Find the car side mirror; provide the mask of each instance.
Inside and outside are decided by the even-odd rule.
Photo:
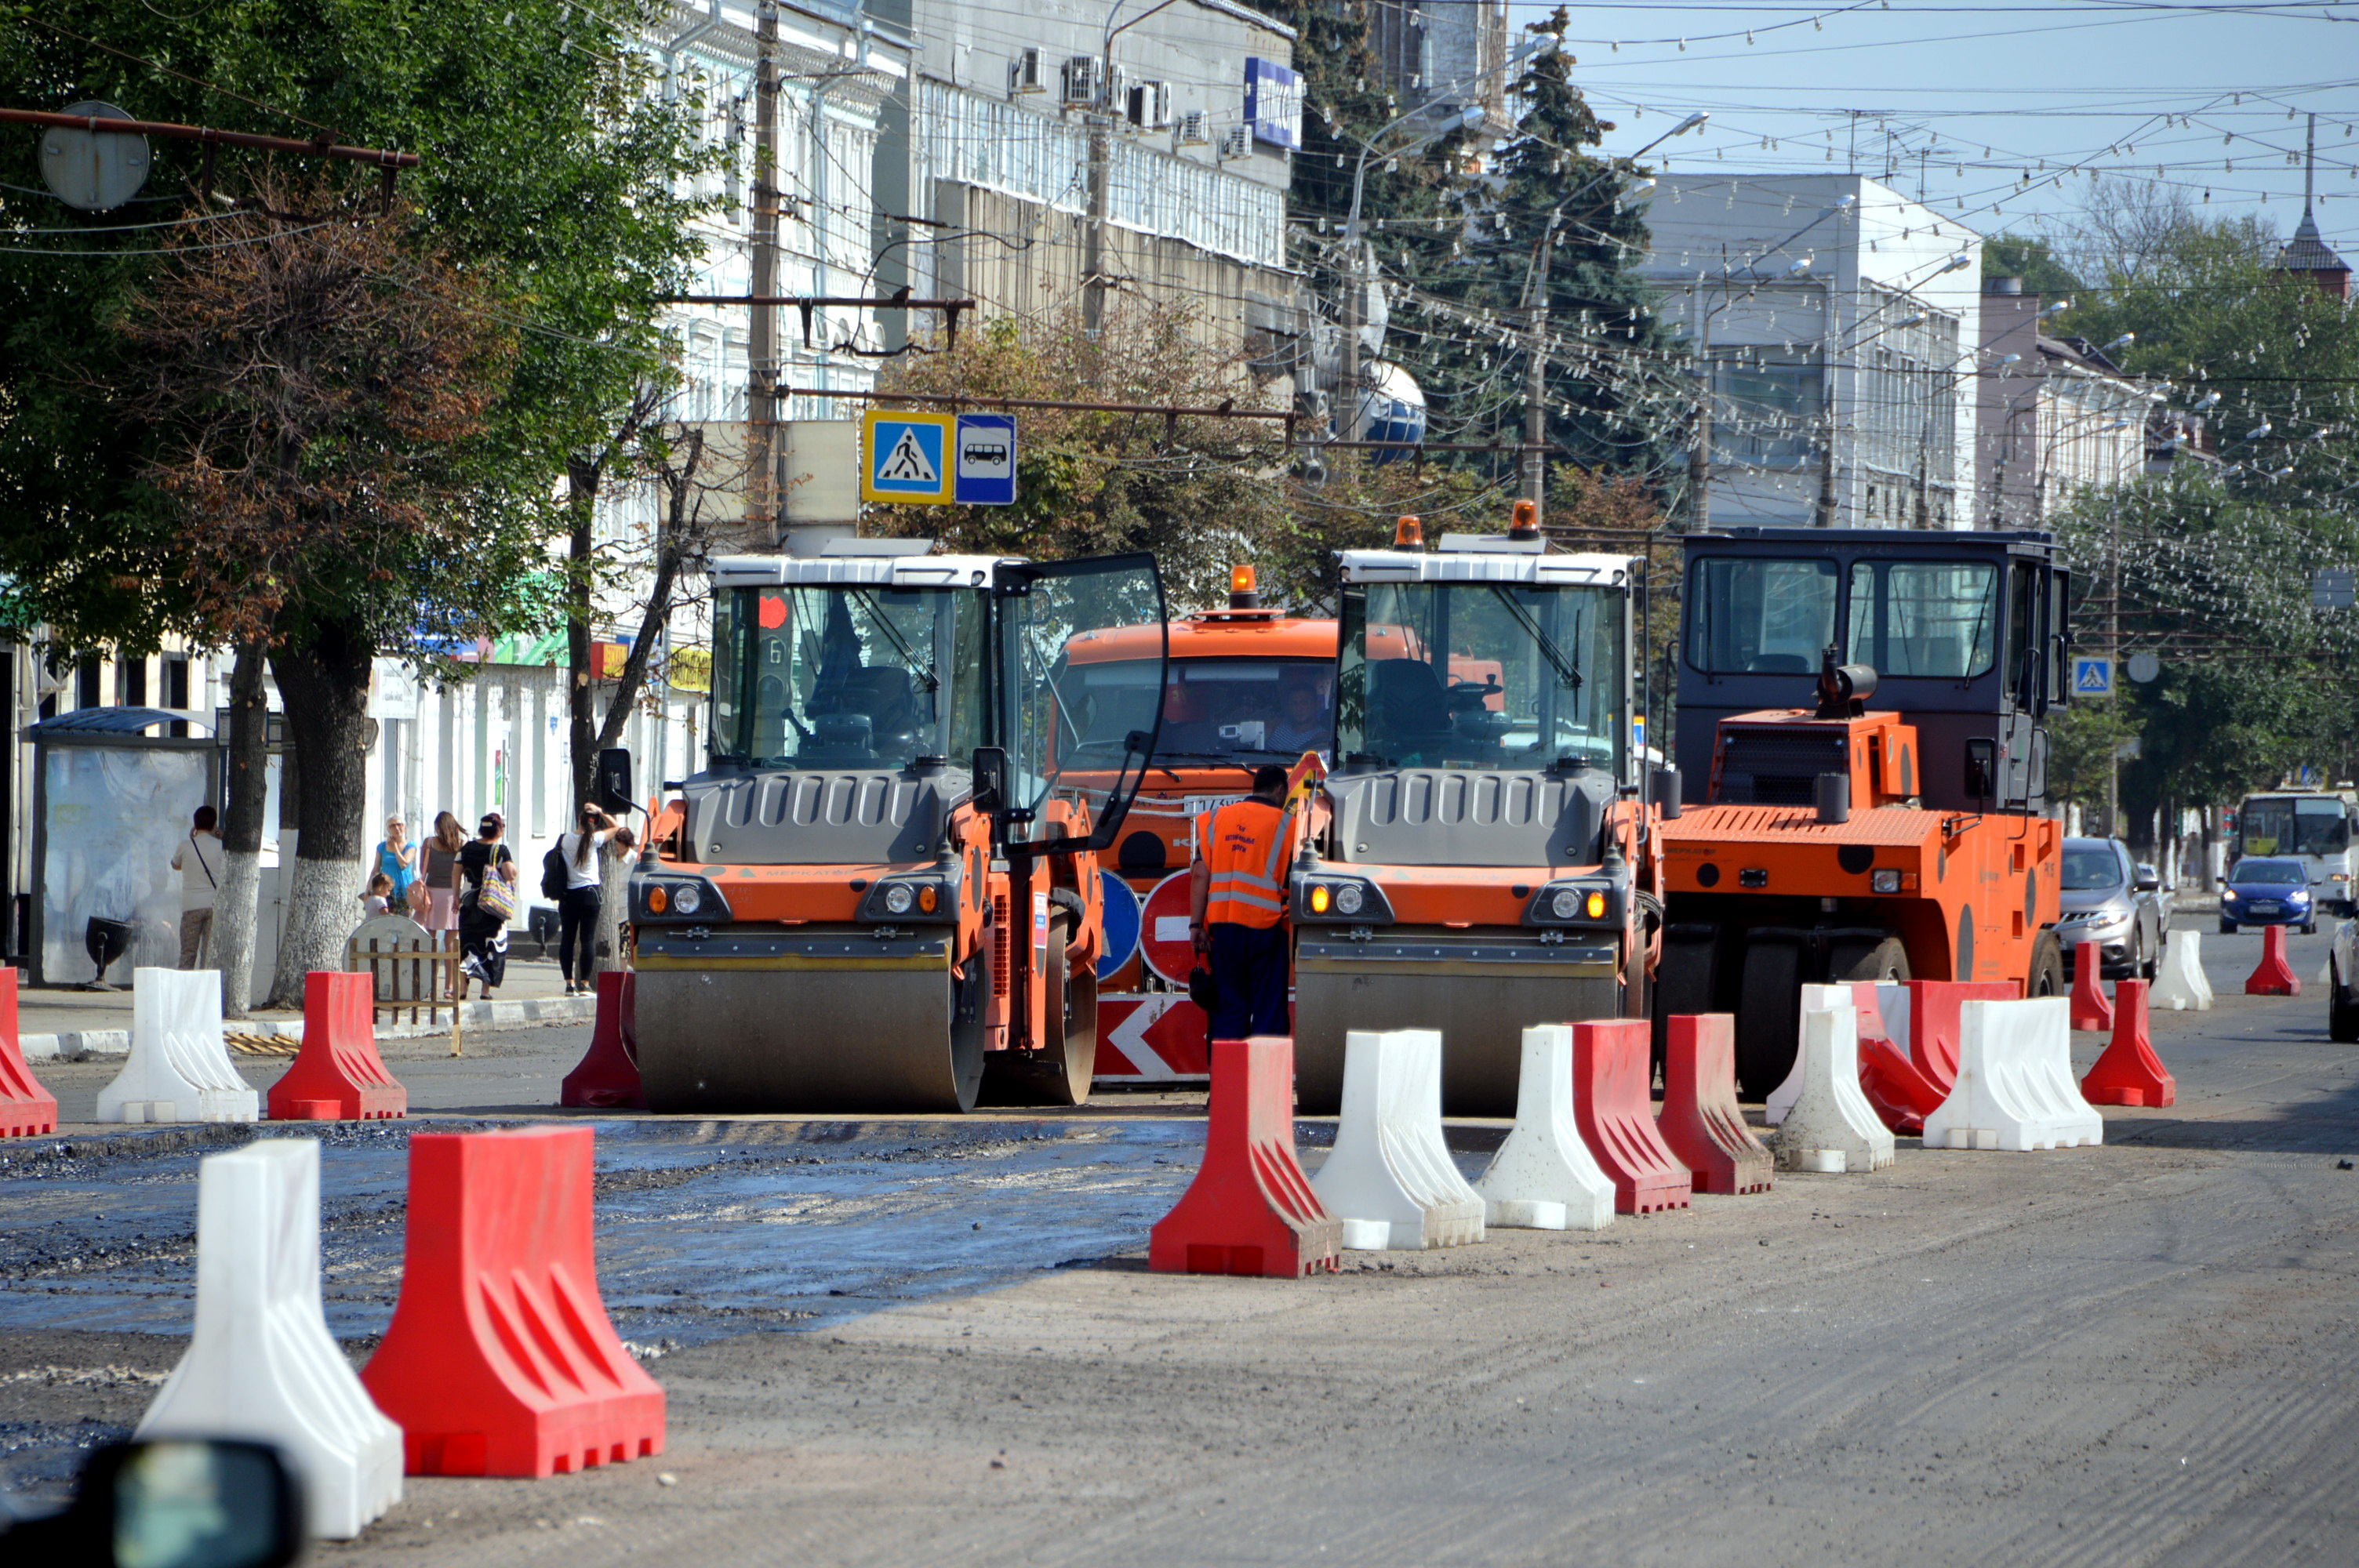
[[[1995,739],[1969,739],[1965,744],[1964,792],[1970,797],[1979,801],[1995,797],[1997,747]]]
[[[597,753],[594,780],[597,803],[603,810],[612,813],[628,812],[636,807],[632,755],[626,748],[615,747],[602,750]]]
[[[2160,880],[2157,869],[2151,865],[2140,864],[2136,869],[2135,887],[2137,892],[2158,892],[2160,887]]]
[[[302,1491],[276,1448],[254,1442],[193,1439],[121,1444],[98,1450],[84,1468],[73,1503],[63,1513],[19,1524],[3,1537],[13,1561],[92,1564],[111,1568],[286,1568],[299,1557],[306,1536]]]

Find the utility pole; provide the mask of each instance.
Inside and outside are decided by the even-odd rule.
[[[1709,345],[1712,313],[1702,308],[1702,292],[1699,285],[1698,297],[1700,321],[1695,360],[1698,386],[1693,436],[1689,463],[1690,505],[1690,530],[1699,532],[1710,527],[1709,490],[1712,433],[1712,381]]]
[[[1087,220],[1083,241],[1082,275],[1084,325],[1088,336],[1094,341],[1102,329],[1104,308],[1103,271],[1110,154],[1110,135],[1104,114],[1093,114],[1089,122],[1087,164]],[[1110,91],[1110,84],[1102,83],[1101,92]]]
[[[2108,698],[2117,716],[2121,701],[2122,665],[2120,657],[2121,555],[2120,502],[2117,495],[2110,508],[2109,589],[2107,649],[2113,670],[2112,691]],[[2106,806],[2106,836],[2120,838],[2119,801],[2120,741],[2109,741]]]
[[[757,9],[756,95],[756,148],[753,190],[752,295],[757,299],[774,299],[779,293],[781,192],[777,177],[778,14],[777,0],[760,0]],[[773,546],[782,537],[776,476],[777,390],[783,380],[776,305],[756,303],[751,307],[748,355],[747,523],[753,528],[767,527]]]
[[[1539,508],[1544,505],[1546,480],[1546,395],[1548,296],[1549,276],[1555,242],[1558,216],[1553,214],[1538,243],[1536,263],[1527,285],[1527,382],[1525,393],[1524,450],[1521,460],[1523,495]]]

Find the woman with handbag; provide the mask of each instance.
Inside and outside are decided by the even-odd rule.
[[[465,1000],[469,976],[483,980],[485,1000],[504,979],[506,947],[506,930],[516,911],[516,869],[513,855],[502,839],[506,822],[499,813],[489,813],[481,819],[478,837],[459,852],[458,866],[462,885],[459,917],[462,957],[459,998]]]

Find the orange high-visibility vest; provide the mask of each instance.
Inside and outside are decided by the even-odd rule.
[[[1205,918],[1208,925],[1226,923],[1255,928],[1268,928],[1277,925],[1287,907],[1284,879],[1298,834],[1299,817],[1262,800],[1235,801],[1198,816],[1195,826],[1198,856],[1209,864],[1211,873]]]

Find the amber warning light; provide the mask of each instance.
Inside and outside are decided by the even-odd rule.
[[[1527,499],[1516,502],[1513,508],[1508,536],[1513,539],[1537,539],[1540,536],[1536,503]]]
[[[1394,543],[1395,548],[1411,550],[1421,549],[1423,545],[1421,521],[1417,515],[1401,515],[1397,521]]]
[[[1247,610],[1258,608],[1256,568],[1249,564],[1238,564],[1232,567],[1229,607],[1233,610]]]

